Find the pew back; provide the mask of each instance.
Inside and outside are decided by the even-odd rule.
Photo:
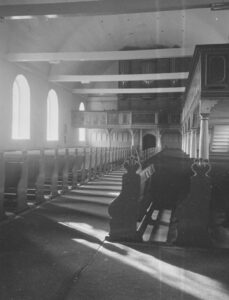
[[[111,164],[125,158],[120,156],[120,150],[116,149],[101,148],[95,149],[89,147],[85,148],[56,149],[40,149],[24,151],[5,151],[0,153],[0,218],[4,217],[8,206],[14,207],[14,212],[17,213],[26,209],[31,205],[33,200],[35,204],[45,200],[45,195],[52,197],[56,196],[61,191],[63,192],[70,188],[76,188],[79,183],[83,183],[87,180],[109,170]]]

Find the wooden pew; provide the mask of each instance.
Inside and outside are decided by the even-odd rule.
[[[112,168],[123,162],[124,156],[129,152],[123,149],[97,148],[72,148],[70,149],[41,149],[25,151],[8,151],[0,153],[0,220],[5,216],[5,210],[11,211],[17,213],[26,209],[32,204],[36,204],[44,201],[46,197],[54,197],[58,195],[58,190],[63,192],[67,191],[69,187],[75,188],[80,184],[93,179],[107,172]]]
[[[45,175],[45,153],[44,149],[42,149],[40,150],[39,163],[39,173],[35,184],[36,188],[36,202],[38,203],[44,201],[44,193]]]
[[[94,149],[95,153],[94,152],[95,158],[95,160],[93,170],[93,179],[95,179],[102,175],[102,158],[103,160],[102,153],[102,149],[104,148],[98,147]]]
[[[43,155],[44,161],[44,172],[45,176],[43,189],[44,195],[45,195],[49,197],[54,197],[58,195],[58,149],[48,149],[44,150],[44,157]]]
[[[78,184],[82,181],[82,173],[84,166],[85,159],[84,152],[84,148],[77,148],[76,150],[75,148],[75,153],[73,162],[72,173],[72,189],[73,189],[77,188]]]
[[[3,159],[4,167],[3,167],[5,175],[4,176],[4,210],[16,213],[26,210],[28,208],[27,201],[27,195],[28,173],[28,158],[27,151],[14,151],[10,152],[6,152]]]
[[[96,152],[97,157],[96,162],[96,171],[97,175],[96,176],[98,177],[102,175],[103,173],[103,159],[104,161],[103,153],[103,149],[105,148],[99,147],[101,148],[97,148],[97,154]]]
[[[27,150],[28,158],[28,175],[27,194],[27,199],[29,204],[35,204],[37,203],[36,196],[36,183],[39,175],[40,155],[40,150],[29,150],[28,152]]]
[[[62,170],[62,174],[60,174],[60,176],[62,180],[62,184],[61,189],[62,189],[62,193],[66,192],[69,188],[69,183],[70,183],[69,179],[70,173],[70,149],[68,149],[66,148],[64,152],[64,164]]]
[[[88,181],[90,181],[96,178],[97,174],[97,148],[92,147],[91,149],[90,147],[90,153],[89,164],[88,177]]]
[[[191,166],[192,173],[190,179],[189,191],[186,197],[179,204],[174,211],[170,226],[170,237],[171,242],[179,246],[204,247],[222,247],[227,239],[229,223],[228,220],[228,203],[229,181],[228,160],[212,160],[211,165],[209,162],[196,159]],[[228,229],[225,231],[225,226]]]
[[[102,173],[106,174],[107,173],[109,172],[110,168],[110,148],[103,148],[102,155],[103,155],[102,162]]]
[[[69,189],[71,189],[76,188],[79,182],[79,176],[82,169],[83,161],[83,155],[80,155],[79,149],[77,148],[68,148],[70,149],[65,149],[65,164],[63,170],[62,177],[63,181],[62,190],[63,193]]]
[[[58,163],[58,178],[57,187],[58,191],[60,191],[64,192],[68,190],[69,178],[69,161],[70,157],[69,153],[69,149],[65,148],[66,149],[58,149],[58,155],[57,159]]]
[[[88,173],[90,164],[90,148],[84,148],[83,151],[83,160],[82,169],[80,175],[80,184],[84,184],[87,180]]]
[[[131,156],[124,164],[124,168],[128,172],[124,174],[122,180],[122,190],[120,194],[110,205],[108,211],[111,217],[110,226],[110,231],[108,239],[112,241],[141,241],[142,237],[147,225],[150,221],[154,208],[154,200],[150,194],[151,183],[155,170],[153,164],[142,170],[140,162],[135,156]]]

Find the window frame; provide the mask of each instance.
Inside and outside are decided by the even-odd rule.
[[[15,78],[13,83],[12,90],[12,121],[11,126],[12,124],[11,139],[14,140],[30,140],[31,136],[31,119],[30,121],[31,115],[31,98],[30,87],[28,81],[24,75],[18,74]]]
[[[58,96],[55,90],[54,89],[50,89],[47,96],[46,105],[47,110],[46,111],[46,141],[48,142],[52,142],[59,141],[59,101]]]

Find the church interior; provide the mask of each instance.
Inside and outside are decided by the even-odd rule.
[[[26,0],[0,0],[0,114],[1,118],[0,137],[0,300],[178,300],[229,300],[229,149],[229,2],[219,0]]]

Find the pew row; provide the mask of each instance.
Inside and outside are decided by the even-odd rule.
[[[21,151],[6,151],[0,153],[0,219],[4,218],[7,212],[12,213],[18,213],[28,209],[31,205],[35,205],[47,199],[55,197],[60,193],[64,193],[69,189],[73,189],[105,173],[123,163],[131,150],[127,148],[84,148],[55,149],[48,149]]]

